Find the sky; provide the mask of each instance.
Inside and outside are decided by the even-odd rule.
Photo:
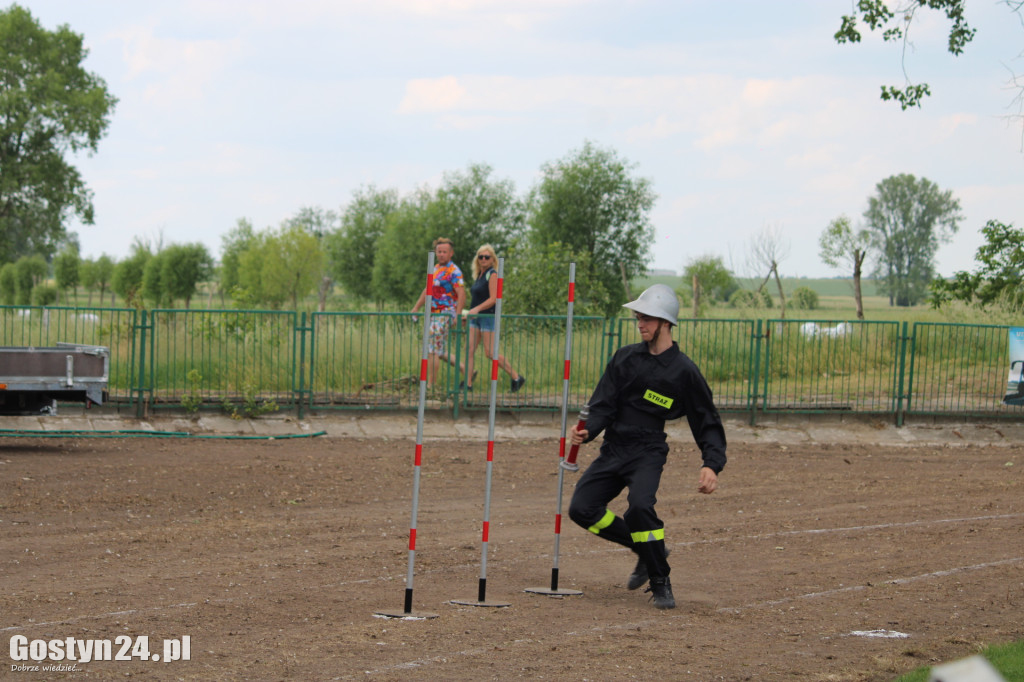
[[[440,184],[444,175],[483,162],[524,196],[538,181],[544,165],[567,157],[590,141],[630,162],[634,176],[648,178],[658,197],[650,216],[655,235],[650,268],[680,271],[694,259],[716,255],[739,276],[761,277],[750,256],[753,242],[770,233],[778,244],[783,277],[849,277],[850,267],[833,268],[821,262],[818,238],[833,219],[846,214],[857,226],[879,181],[904,172],[928,179],[960,200],[963,218],[959,231],[936,252],[938,274],[974,269],[981,228],[991,219],[1024,228],[1024,148],[1013,74],[1024,74],[1024,24],[999,0],[971,0],[966,16],[978,35],[959,58],[945,51],[948,24],[935,12],[918,13],[908,50],[870,34],[858,45],[837,45],[833,38],[850,0],[289,0],[88,0],[20,0],[48,30],[64,24],[85,37],[88,70],[102,77],[119,102],[97,153],[73,159],[94,194],[95,225],[74,225],[85,257],[126,257],[133,241],[204,244],[219,259],[223,236],[243,217],[260,230],[278,226],[305,206],[341,211],[361,188],[396,189],[403,194]],[[929,82],[932,93],[921,108],[907,111],[878,97],[881,84],[903,85],[905,71],[914,82]]]

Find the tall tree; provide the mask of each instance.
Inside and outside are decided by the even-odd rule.
[[[352,296],[365,300],[373,299],[373,281],[372,277],[377,247],[391,215],[398,209],[400,201],[397,189],[379,190],[372,186],[354,191],[352,199],[342,212],[340,229],[327,237],[328,268],[331,276],[343,286],[346,292]]]
[[[516,197],[513,183],[509,180],[492,179],[492,168],[485,164],[473,164],[464,172],[445,173],[441,184],[423,207],[422,217],[425,229],[431,240],[438,237],[446,237],[452,240],[455,250],[454,261],[467,272],[470,264],[464,259],[470,256],[483,244],[490,243],[501,255],[511,238],[521,232],[525,221],[522,206]]]
[[[315,235],[298,225],[285,226],[278,230],[260,234],[245,252],[240,255],[239,270],[240,286],[247,291],[252,300],[264,303],[277,310],[290,299],[293,310],[297,310],[299,299],[311,293],[316,287],[323,270],[324,254]]]
[[[857,319],[864,319],[862,291],[862,277],[863,267],[874,242],[871,232],[865,228],[854,229],[848,216],[842,215],[831,222],[819,237],[820,255],[825,263],[836,268],[848,265],[852,268],[852,272]]]
[[[207,281],[212,277],[213,260],[206,246],[199,242],[183,244],[172,244],[160,253],[160,282],[167,301],[172,303],[177,300],[184,300],[185,307],[189,309],[192,298],[197,291],[199,283]]]
[[[221,262],[219,270],[218,287],[223,305],[226,296],[235,297],[235,290],[240,284],[240,264],[241,254],[257,243],[257,236],[250,220],[243,218],[239,218],[234,227],[221,237],[222,249]]]
[[[725,266],[723,260],[720,256],[706,255],[689,260],[684,268],[683,277],[683,286],[692,289],[692,317],[697,318],[705,308],[706,298],[726,300],[730,289],[734,284],[733,274]]]
[[[902,43],[902,67],[904,82],[902,86],[886,85],[881,86],[881,100],[898,102],[903,110],[913,107],[920,107],[923,99],[931,95],[929,83],[915,83],[910,79],[907,61],[908,48],[912,48],[910,31],[916,20],[918,11],[933,10],[944,13],[949,26],[947,37],[947,51],[954,56],[959,56],[976,35],[976,30],[969,26],[966,15],[966,0],[901,0],[897,3],[890,0],[858,0],[852,14],[842,16],[840,29],[833,35],[838,44],[860,43],[862,37],[860,21],[871,31],[882,31],[883,41]],[[1016,118],[1024,123],[1024,81],[1015,75],[1011,80],[1012,88],[1018,92],[1013,102],[1017,108]],[[1024,7],[1024,0],[999,0],[1021,21],[1021,12]]]
[[[532,192],[529,223],[532,237],[541,245],[561,243],[573,252],[586,254],[590,274],[600,281],[608,297],[603,306],[605,314],[614,315],[627,297],[628,282],[645,271],[654,237],[649,215],[656,198],[650,180],[633,176],[634,166],[619,157],[615,151],[599,148],[587,140],[582,149],[571,152],[564,158],[543,166],[541,179]]]
[[[774,277],[780,300],[780,316],[785,318],[786,301],[779,271],[779,264],[789,256],[789,245],[782,235],[781,226],[767,226],[752,240],[750,255],[751,266],[758,272],[766,272],[765,276],[757,290],[760,296],[769,280]]]
[[[92,194],[77,170],[64,157],[69,154],[95,152],[107,128],[117,99],[110,95],[103,80],[81,67],[88,52],[83,46],[83,37],[64,25],[51,32],[41,27],[29,11],[15,4],[0,12],[0,116],[0,261],[11,261],[22,255],[37,253],[50,258],[66,233],[66,222],[73,215],[86,225],[93,222]]]
[[[81,260],[77,243],[67,243],[53,260],[53,266],[54,276],[58,292],[63,294],[64,299],[57,299],[67,305],[71,302],[68,299],[68,289],[73,293],[80,282],[80,268]]]
[[[323,257],[320,261],[323,265],[323,271],[319,273],[317,278],[318,306],[320,312],[326,311],[326,298],[334,286],[334,279],[330,273],[333,269],[329,263],[331,255],[327,247],[329,237],[337,232],[339,228],[339,215],[334,211],[318,207],[302,207],[297,214],[286,222],[286,226],[301,228],[316,238],[320,249],[323,253]]]
[[[122,261],[118,262],[114,268],[111,281],[111,289],[124,300],[127,305],[138,306],[141,302],[140,296],[146,264],[154,254],[148,245],[137,238],[133,242],[130,255]]]
[[[952,301],[960,301],[984,309],[991,306],[1000,306],[1007,310],[1018,314],[1024,305],[1024,230],[991,219],[981,230],[986,242],[977,249],[975,259],[978,265],[974,272],[959,271],[949,280],[938,278],[931,283],[931,303],[936,309]]]
[[[442,235],[432,235],[427,232],[422,217],[424,206],[431,200],[427,190],[419,190],[413,196],[403,198],[398,208],[389,215],[375,251],[372,275],[373,298],[379,302],[391,302],[403,307],[411,306],[423,290],[427,255],[430,251],[433,239]],[[456,245],[456,264],[461,260],[461,253]]]
[[[884,179],[876,185],[876,195],[869,199],[869,205],[864,216],[878,246],[879,260],[875,275],[884,293],[889,297],[890,305],[911,306],[924,300],[928,286],[934,276],[934,258],[939,245],[950,240],[962,219],[959,202],[949,190],[943,191],[933,182],[906,173]]]

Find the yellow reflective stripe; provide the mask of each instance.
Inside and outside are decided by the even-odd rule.
[[[594,525],[587,529],[594,534],[598,534],[601,530],[610,526],[615,519],[615,514],[607,509],[605,515]]]
[[[665,536],[663,528],[654,530],[635,532],[631,533],[631,538],[634,543],[639,543],[655,541],[663,541]]]
[[[643,398],[648,401],[667,409],[671,408],[674,401],[673,399],[659,394],[649,389],[644,394]]]

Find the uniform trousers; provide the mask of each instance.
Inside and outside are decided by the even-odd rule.
[[[665,441],[621,443],[604,440],[598,456],[579,479],[569,506],[569,516],[577,524],[601,537],[629,548],[643,560],[651,577],[668,577],[670,570],[666,557],[664,538],[664,525],[655,512],[656,496],[669,447]],[[608,510],[607,505],[627,487],[627,511],[620,518]]]

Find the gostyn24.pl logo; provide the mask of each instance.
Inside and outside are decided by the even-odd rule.
[[[163,639],[161,650],[151,650],[148,636],[119,636],[112,639],[82,639],[71,637],[50,640],[36,639],[30,640],[23,635],[15,635],[10,638],[9,651],[11,660],[17,662],[11,666],[11,671],[32,670],[38,671],[53,669],[46,667],[58,663],[62,670],[68,670],[75,664],[96,661],[151,661],[156,662],[189,661],[191,657],[191,637],[186,635],[178,639]]]

